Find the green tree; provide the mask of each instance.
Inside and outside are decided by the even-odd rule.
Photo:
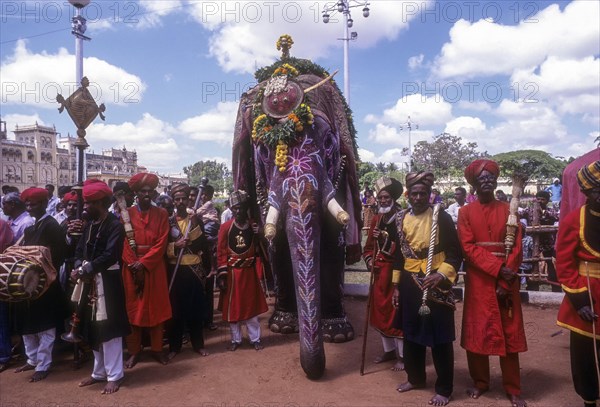
[[[412,156],[412,167],[414,171],[421,171],[428,170],[433,172],[437,180],[449,180],[455,177],[462,177],[463,172],[465,167],[469,165],[475,159],[488,156],[487,152],[482,152],[478,151],[476,142],[469,142],[464,144],[461,137],[452,135],[448,133],[442,133],[435,137],[432,142],[425,141],[421,141],[415,144]]]
[[[233,179],[230,171],[225,163],[219,163],[215,160],[210,160],[206,161],[199,161],[192,165],[183,168],[184,173],[189,176],[190,185],[198,186],[202,177],[207,177],[209,180],[209,184],[215,188],[215,192],[230,191],[233,186]]]
[[[523,187],[530,180],[536,180],[539,182],[548,182],[553,178],[561,175],[568,162],[553,157],[549,154],[543,151],[537,150],[521,150],[497,154],[492,157],[499,165],[501,169],[501,176],[509,177],[515,182],[523,183]]]
[[[375,166],[377,171],[384,174],[387,173],[387,167],[386,163],[382,162],[378,162]]]

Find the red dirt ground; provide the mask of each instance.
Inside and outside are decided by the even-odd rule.
[[[160,366],[146,354],[137,366],[127,372],[121,391],[112,395],[101,395],[102,384],[79,389],[76,384],[91,373],[92,363],[88,361],[79,371],[72,370],[68,352],[60,354],[48,378],[40,383],[27,383],[31,372],[15,374],[11,369],[0,374],[0,404],[7,407],[44,406],[201,406],[205,407],[314,406],[399,406],[408,407],[427,406],[435,377],[432,362],[428,360],[428,389],[399,394],[395,390],[396,385],[406,380],[406,373],[389,371],[393,362],[377,365],[370,363],[381,351],[381,344],[376,332],[370,330],[368,336],[366,374],[360,377],[359,370],[366,302],[364,298],[348,297],[345,302],[347,311],[355,328],[357,339],[345,344],[326,344],[327,366],[324,377],[318,381],[307,380],[300,366],[297,335],[279,335],[271,333],[266,327],[269,312],[262,317],[264,351],[256,352],[247,342],[234,353],[224,350],[230,338],[227,324],[220,322],[218,331],[206,332],[206,343],[210,356],[203,358],[191,352],[189,345],[167,366]],[[570,375],[568,346],[569,338],[567,330],[551,338],[551,334],[561,331],[555,324],[557,308],[525,306],[524,310],[529,351],[521,355],[523,395],[532,407],[555,407],[582,405],[574,391]],[[464,350],[455,342],[455,391],[450,406],[511,406],[502,390],[498,358],[491,358],[492,390],[476,401],[466,397],[465,390],[470,383]],[[456,315],[458,337],[463,304],[458,304]]]

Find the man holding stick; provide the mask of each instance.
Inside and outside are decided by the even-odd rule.
[[[152,197],[159,181],[156,175],[148,173],[138,173],[128,181],[129,187],[137,194],[137,205],[127,208],[134,239],[125,241],[123,251],[123,279],[125,287],[127,312],[132,332],[126,339],[129,357],[125,364],[126,369],[136,365],[140,357],[142,337],[142,328],[149,328],[152,356],[163,365],[168,363],[167,357],[163,352],[163,323],[170,319],[172,315],[167,282],[165,255],[169,232],[168,216],[165,210],[152,205]],[[126,223],[125,230],[129,229]]]
[[[371,289],[369,312],[369,320],[372,326],[380,333],[384,350],[383,354],[375,359],[373,363],[380,363],[391,360],[398,360],[391,370],[397,371],[404,370],[402,330],[392,327],[396,310],[392,300],[393,291],[392,278],[392,273],[396,250],[398,250],[397,243],[396,217],[400,209],[396,201],[401,195],[403,191],[402,184],[396,179],[385,176],[378,179],[375,183],[375,191],[379,206],[378,213],[373,217],[369,231],[363,254],[367,269],[373,273],[373,285]]]
[[[584,401],[584,406],[595,406],[599,397],[598,368],[600,361],[598,357],[598,348],[600,344],[600,324],[598,318],[600,311],[600,160],[580,169],[576,176],[581,190],[587,196],[587,203],[578,210],[570,212],[560,223],[557,241],[557,267],[558,278],[565,292],[565,296],[559,310],[557,324],[570,330],[570,349],[572,378],[576,392]]]
[[[452,290],[462,258],[460,251],[460,245],[452,218],[437,205],[433,208],[428,204],[434,179],[432,172],[415,172],[407,174],[406,183],[408,191],[408,198],[411,208],[400,213],[396,220],[399,248],[397,252],[392,281],[395,286],[392,300],[395,306],[401,307],[398,313],[399,326],[404,334],[404,362],[408,380],[397,387],[398,392],[406,392],[413,389],[425,387],[426,381],[425,363],[426,348],[430,346],[437,375],[435,386],[435,394],[429,401],[430,405],[443,406],[448,404],[453,391],[454,358],[453,345],[455,338],[454,313],[455,308]]]
[[[517,226],[513,244],[506,257],[507,220],[509,216],[509,204],[495,200],[494,190],[496,189],[499,170],[497,162],[487,159],[479,159],[471,163],[465,170],[465,178],[477,191],[478,200],[461,209],[458,219],[458,231],[465,259],[466,270],[464,307],[461,342],[461,346],[466,349],[469,371],[475,385],[466,391],[471,398],[476,399],[489,390],[490,381],[489,364],[489,355],[499,355],[504,389],[513,407],[523,407],[527,405],[521,397],[519,353],[527,350],[519,291],[520,283],[517,274],[522,258],[522,228]]]
[[[189,328],[192,347],[194,351],[202,356],[209,355],[204,348],[203,325],[205,302],[204,288],[202,280],[205,276],[200,255],[203,250],[207,250],[206,236],[203,232],[203,225],[196,215],[192,215],[187,213],[189,190],[189,185],[181,183],[171,186],[171,196],[177,210],[169,220],[171,227],[167,249],[168,267],[168,276],[170,284],[170,295],[173,317],[168,328],[169,344],[169,359],[171,359],[181,351],[185,324]]]

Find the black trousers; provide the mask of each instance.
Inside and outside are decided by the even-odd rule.
[[[454,356],[453,347],[453,342],[437,345],[431,348],[434,365],[437,375],[435,386],[436,393],[445,397],[450,397],[453,391]],[[404,339],[404,363],[409,382],[414,386],[423,388],[426,384],[426,373],[425,369],[426,363],[426,346]]]
[[[186,325],[186,321],[182,319],[170,319],[168,327],[168,331],[169,351],[177,353],[181,351],[183,339],[184,329]],[[189,329],[191,345],[194,351],[204,348],[203,325],[203,320],[194,320],[192,321],[187,321],[187,325]]]
[[[571,373],[575,389],[578,395],[586,402],[595,405],[595,401],[599,398],[599,389],[596,370],[596,364],[594,360],[594,340],[591,338],[572,331],[571,330],[570,338]],[[600,352],[600,340],[596,340],[597,346]],[[596,363],[600,363],[599,359]]]

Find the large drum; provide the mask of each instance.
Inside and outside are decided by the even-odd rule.
[[[34,300],[40,297],[47,290],[49,286],[56,278],[56,271],[52,265],[49,249],[42,246],[10,246],[4,253],[0,254],[0,301],[16,302],[26,300]]]

